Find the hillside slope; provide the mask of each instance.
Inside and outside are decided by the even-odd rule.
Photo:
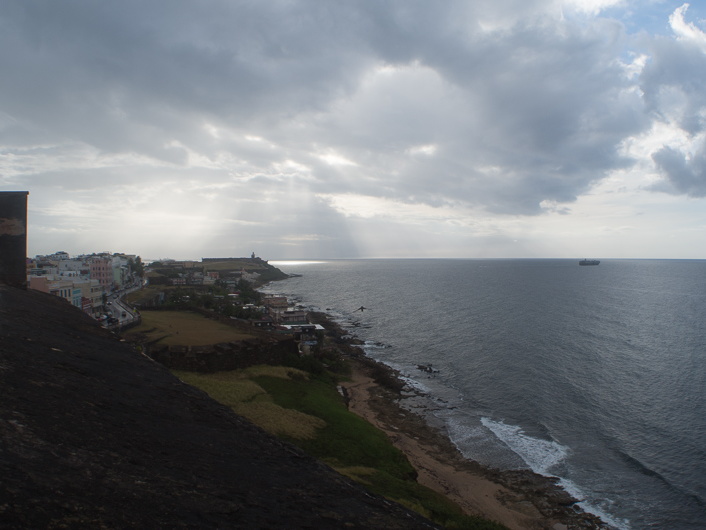
[[[0,286],[0,507],[0,528],[90,527],[172,528],[431,528],[432,524],[399,506],[372,495],[290,445],[277,440],[192,387],[183,384],[160,365],[139,354],[64,301],[49,295]]]

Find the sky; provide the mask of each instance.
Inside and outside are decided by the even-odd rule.
[[[113,252],[136,253],[146,259],[257,256],[267,259],[362,258],[649,258],[706,259],[706,4],[664,0],[348,0],[169,0],[98,2],[91,0],[7,0],[0,5],[0,191],[29,191],[27,254]]]

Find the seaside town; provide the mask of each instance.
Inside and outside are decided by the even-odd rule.
[[[308,312],[301,307],[293,307],[285,296],[262,296],[255,288],[269,281],[287,278],[285,274],[252,253],[249,258],[203,258],[200,262],[165,259],[145,265],[140,256],[121,253],[104,252],[71,256],[65,250],[27,260],[27,285],[29,289],[40,291],[59,297],[93,317],[111,330],[122,331],[141,323],[140,309],[192,309],[247,323],[256,328],[295,335],[300,353],[308,353],[312,347],[317,345],[317,332],[323,331],[323,325],[310,323]]]
[[[99,320],[112,324],[118,323],[120,318],[127,319],[127,313],[123,318],[122,312],[114,317],[113,312],[108,307],[116,293],[123,293],[141,287],[144,275],[144,268],[140,256],[105,252],[71,257],[67,252],[59,251],[52,254],[37,256],[32,259],[27,258],[27,288],[58,296]],[[135,316],[131,313],[131,319]]]

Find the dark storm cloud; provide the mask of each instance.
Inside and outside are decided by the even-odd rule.
[[[378,180],[371,181],[366,193],[418,199],[433,195],[485,205],[494,212],[537,213],[542,199],[571,200],[612,169],[624,167],[631,162],[619,153],[619,144],[625,137],[640,132],[647,124],[638,95],[615,58],[621,46],[621,28],[616,24],[602,21],[585,31],[567,24],[550,25],[546,20],[535,21],[535,26],[523,22],[498,34],[482,32],[469,20],[465,32],[432,31],[428,38],[422,33],[414,43],[403,37],[420,32],[398,30],[405,45],[394,49],[390,57],[412,61],[417,73],[397,74],[404,81],[396,85],[394,80],[376,86],[378,97],[364,95],[344,103],[344,112],[327,116],[321,127],[330,133],[329,142],[354,156],[354,150],[379,153],[383,165],[397,151],[416,144],[439,144],[439,152],[432,162],[404,167],[405,171],[384,176],[385,188],[373,189]],[[500,167],[501,171],[488,175],[482,167]],[[382,56],[391,45],[386,40],[378,49]]]
[[[239,221],[253,222],[259,212],[244,201],[286,201],[289,193],[309,194],[313,209],[333,227],[337,212],[313,196],[358,195],[413,205],[460,206],[502,214],[538,215],[548,205],[572,202],[615,169],[629,168],[634,162],[624,149],[624,141],[649,131],[654,119],[676,124],[695,140],[704,131],[706,66],[702,48],[690,41],[668,37],[633,40],[619,22],[604,18],[562,16],[559,2],[539,0],[451,1],[444,2],[364,0],[355,2],[210,0],[197,3],[181,0],[103,2],[68,0],[0,3],[0,155],[4,156],[0,183],[9,186],[21,179],[43,189],[69,192],[104,189],[109,202],[117,189],[141,184],[148,190],[181,188],[208,196],[219,215],[239,207]],[[703,156],[666,144],[655,149],[651,160],[672,180],[671,192],[703,196]],[[633,58],[626,50],[639,44],[653,55],[638,82],[627,63]],[[303,233],[315,232],[310,224],[300,226]]]
[[[687,158],[683,153],[670,147],[666,146],[653,154],[653,158],[658,167],[666,174],[674,189],[660,188],[664,191],[688,195],[694,197],[706,197],[706,155],[703,145],[695,155]]]
[[[324,3],[268,2],[138,2],[104,3],[70,1],[66,2],[27,2],[3,9],[5,63],[21,74],[6,80],[6,95],[36,117],[48,109],[60,112],[62,103],[74,110],[82,105],[108,112],[128,111],[129,120],[160,123],[170,116],[164,109],[208,113],[230,119],[253,119],[262,113],[278,114],[290,108],[305,110],[310,106],[325,104],[329,96],[346,87],[346,78],[356,79],[356,53],[347,53],[345,7],[333,16]]]
[[[642,73],[640,83],[647,109],[665,121],[673,120],[691,136],[704,131],[706,120],[704,113],[706,103],[706,36],[702,43],[680,39],[657,38],[652,41],[650,59]]]

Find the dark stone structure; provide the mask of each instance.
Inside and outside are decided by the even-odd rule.
[[[235,370],[259,364],[280,364],[288,355],[298,355],[297,343],[292,339],[275,341],[253,340],[245,340],[200,347],[186,346],[147,345],[144,352],[153,359],[171,369],[198,372],[211,372]]]
[[[0,284],[4,284],[22,288],[26,288],[26,250],[27,228],[27,200],[28,192],[23,191],[19,192],[0,192]]]

